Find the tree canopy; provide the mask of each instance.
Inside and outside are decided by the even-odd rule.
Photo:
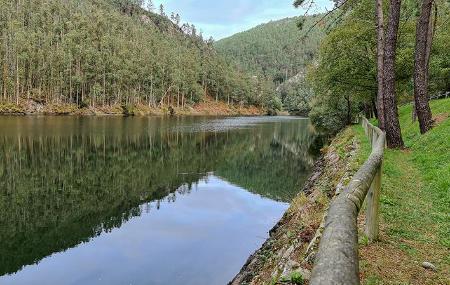
[[[341,11],[339,23],[328,33],[321,44],[318,56],[309,68],[308,79],[313,85],[314,95],[311,101],[311,118],[317,122],[319,127],[327,131],[334,132],[350,121],[362,110],[372,109],[368,112],[376,112],[375,104],[377,93],[377,70],[376,59],[377,43],[374,18],[375,12],[375,5],[371,1],[366,0],[352,3],[351,8]],[[419,8],[417,3],[405,1],[402,5],[397,47],[395,68],[397,101],[401,103],[411,102],[413,98],[413,86],[415,27]],[[437,20],[435,38],[432,48],[430,62],[430,93],[435,93],[450,90],[449,61],[448,52],[450,39],[448,31],[450,29],[449,6],[445,3],[439,3],[440,11]],[[339,125],[335,122],[344,122]],[[387,12],[387,4],[384,8]]]

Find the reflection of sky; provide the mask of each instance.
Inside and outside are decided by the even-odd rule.
[[[228,183],[215,176],[210,176],[207,180],[199,182],[198,187],[188,195],[178,195],[175,203],[162,202],[158,212],[154,206],[149,213],[132,219],[120,228],[113,230],[65,252],[55,254],[42,260],[38,265],[27,266],[15,275],[0,277],[0,284],[39,284],[43,285],[50,284],[129,284],[174,285],[181,284],[203,285],[226,284],[239,270],[249,255],[259,247],[267,236],[267,232],[281,217],[288,205],[260,197]]]
[[[294,0],[218,0],[214,1],[208,0],[154,0],[153,2],[156,7],[163,3],[167,14],[174,12],[181,14],[183,22],[193,23],[203,32],[206,37],[212,36],[216,39],[220,39],[238,32],[243,31],[262,23],[283,18],[304,15],[305,9],[294,9],[293,4]],[[316,0],[314,6],[309,14],[322,12],[332,7],[333,2],[329,0]],[[160,10],[157,7],[156,11]]]

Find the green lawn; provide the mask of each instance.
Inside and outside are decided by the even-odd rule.
[[[381,225],[381,242],[366,246],[361,246],[361,268],[364,284],[450,284],[450,155],[450,99],[431,101],[432,112],[437,121],[436,125],[428,134],[420,135],[418,123],[411,120],[411,105],[400,108],[399,113],[401,126],[406,149],[400,150],[386,150],[383,168],[381,207],[382,218]],[[361,126],[353,126],[354,131],[361,143],[360,160],[364,160],[370,152],[370,147]],[[434,272],[423,269],[420,264],[424,261],[430,261],[438,267],[438,271]]]

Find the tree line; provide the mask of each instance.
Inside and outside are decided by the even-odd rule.
[[[274,102],[271,89],[265,83],[238,69],[215,52],[212,39],[205,39],[195,26],[181,23],[179,14],[167,15],[163,6],[159,7],[159,13],[155,13],[151,1],[147,3],[147,10],[142,8],[143,0],[94,0],[90,1],[68,0],[64,1],[52,0],[0,0],[0,30],[1,34],[0,51],[0,97],[2,102],[20,104],[25,100],[32,100],[43,103],[63,103],[76,104],[80,107],[121,104],[131,105],[140,104],[154,107],[171,105],[181,107],[198,102],[207,96],[230,103],[252,104],[268,107]]]

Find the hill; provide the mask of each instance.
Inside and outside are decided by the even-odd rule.
[[[68,105],[72,108],[95,108],[107,106],[134,106],[141,105],[155,107],[171,106],[180,107],[194,104],[208,98],[250,105],[266,106],[270,99],[260,83],[247,74],[238,70],[217,54],[210,40],[205,40],[193,25],[180,24],[179,16],[173,15],[169,18],[163,10],[158,14],[142,9],[138,0],[99,0],[85,1],[69,0],[65,1],[49,0],[44,2],[36,0],[24,1],[0,1],[0,8],[3,12],[0,18],[0,30],[2,37],[0,49],[0,98],[2,110],[19,111],[30,104],[49,105]]]
[[[317,52],[321,41],[325,34],[325,23],[320,23],[305,36],[311,26],[320,20],[321,15],[288,18],[263,24],[249,30],[218,41],[215,46],[218,51],[234,64],[238,65],[243,70],[264,78],[271,83],[275,93],[282,102],[285,110],[295,114],[304,115],[309,112],[308,102],[311,95],[311,90],[305,79],[306,67],[311,63]],[[302,23],[302,30],[297,26]]]
[[[298,23],[304,21],[303,25],[305,30],[319,20],[320,15],[314,15],[312,16],[287,18],[263,24],[244,32],[242,32],[216,42],[215,46],[218,51],[229,59],[236,63],[243,69],[266,77],[280,83],[304,70],[306,65],[310,63],[313,58],[324,35],[324,28],[313,29],[309,35],[305,38],[305,32],[299,30]]]

